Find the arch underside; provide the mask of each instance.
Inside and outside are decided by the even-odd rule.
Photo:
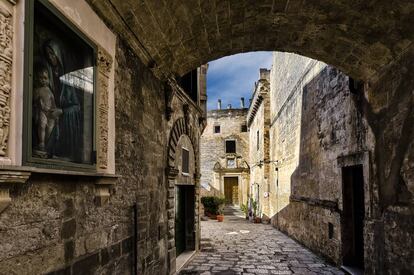
[[[414,20],[414,3],[408,0],[390,1],[386,0],[374,1],[352,0],[317,0],[313,1],[295,0],[243,0],[203,1],[189,0],[185,1],[153,0],[138,1],[128,0],[88,0],[92,5],[114,28],[118,29],[146,63],[168,74],[182,75],[194,68],[209,61],[225,56],[238,53],[252,51],[274,50],[292,52],[320,60],[337,67],[349,75],[363,79],[367,79],[379,72],[384,66],[397,59],[412,43],[414,36],[413,30]]]

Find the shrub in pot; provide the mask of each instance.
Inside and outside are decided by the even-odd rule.
[[[249,219],[249,210],[247,204],[241,204],[240,209],[241,207],[241,210],[245,215],[246,220]]]
[[[225,199],[214,196],[207,196],[201,198],[201,203],[203,204],[205,211],[205,215],[209,216],[211,218],[215,219],[221,207],[224,203],[224,200]]]

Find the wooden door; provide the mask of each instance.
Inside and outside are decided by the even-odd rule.
[[[238,178],[236,177],[225,177],[224,180],[224,191],[225,199],[227,204],[233,204],[231,205],[239,204],[238,184]]]

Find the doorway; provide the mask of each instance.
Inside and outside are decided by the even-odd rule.
[[[364,268],[364,236],[363,236],[365,209],[364,194],[363,166],[361,165],[342,167],[342,174],[343,180],[342,184],[343,196],[342,234],[342,245],[343,265],[363,270]]]
[[[175,236],[176,256],[180,255],[182,252],[190,250],[195,250],[195,230],[194,226],[195,220],[195,189],[193,185],[176,185],[176,197],[175,204],[176,208],[175,215]]]
[[[226,203],[226,204],[235,205],[239,205],[238,182],[238,177],[225,177],[224,180],[224,192]]]

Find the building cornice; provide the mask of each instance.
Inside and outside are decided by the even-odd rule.
[[[250,105],[247,116],[247,126],[250,127],[255,117],[257,112],[263,101],[266,97],[268,97],[270,90],[270,84],[268,80],[264,79],[260,79],[255,87],[255,90],[253,95],[252,102]]]

